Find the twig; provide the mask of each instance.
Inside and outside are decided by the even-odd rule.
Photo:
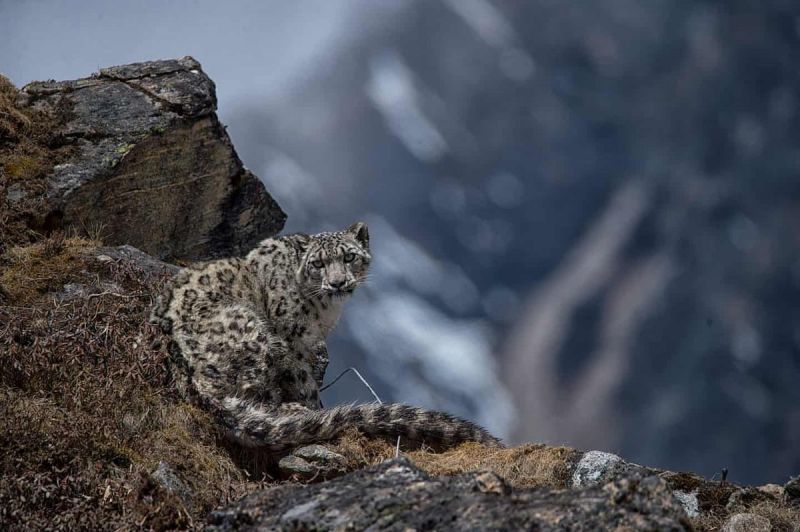
[[[338,375],[334,380],[320,389],[321,392],[335,384],[337,381],[347,373],[351,371],[356,374],[356,375],[369,390],[379,404],[383,405],[384,404],[372,387],[360,373],[358,370],[353,367],[349,367]],[[395,458],[399,457],[401,435],[398,435],[395,451]]]
[[[356,374],[356,375],[369,390],[380,405],[384,404],[377,394],[368,382],[364,378],[359,372],[358,370],[353,367],[349,367],[341,373],[331,382],[320,389],[320,393],[321,392],[330,387],[338,381],[342,377],[347,373],[351,371]]]
[[[90,299],[96,297],[101,297],[107,295],[128,299],[137,297],[134,295],[127,295],[109,291],[106,291],[101,293],[92,294],[87,297],[87,299]]]

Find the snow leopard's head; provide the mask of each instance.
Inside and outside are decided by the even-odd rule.
[[[314,296],[323,296],[344,297],[350,295],[366,278],[371,258],[369,251],[369,233],[365,223],[358,221],[343,231],[310,235],[304,245],[304,252],[297,273],[297,280],[305,293]]]

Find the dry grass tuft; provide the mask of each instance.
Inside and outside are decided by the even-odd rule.
[[[510,485],[517,487],[534,487],[543,486],[562,489],[568,485],[571,467],[580,456],[581,452],[565,447],[551,447],[541,444],[528,444],[506,449],[488,448],[476,443],[465,443],[456,448],[439,454],[422,451],[411,452],[408,457],[422,469],[433,475],[451,475],[471,471],[487,469],[495,472],[507,480]]]
[[[387,441],[382,439],[370,439],[355,429],[350,429],[345,432],[336,440],[328,446],[331,450],[338,453],[348,459],[348,468],[355,469],[369,465],[374,465],[391,458],[395,457],[395,447]]]
[[[43,173],[46,169],[45,163],[41,157],[37,157],[30,155],[25,155],[17,154],[8,157],[4,165],[4,170],[11,181],[30,181]]]
[[[781,502],[765,501],[747,508],[747,512],[756,514],[769,519],[771,525],[774,531],[790,531],[794,532],[800,529],[800,508],[790,506]]]
[[[0,75],[0,148],[14,147],[4,155],[37,159],[44,164],[50,154],[50,145],[54,139],[53,131],[58,124],[58,118],[42,111],[19,105],[18,100],[19,92],[13,84],[4,76]],[[8,167],[4,170],[10,171]]]
[[[18,305],[24,305],[49,292],[60,290],[63,285],[70,282],[76,282],[87,277],[81,254],[87,249],[99,244],[80,237],[66,238],[62,233],[56,233],[49,238],[28,246],[15,246],[0,258],[0,264],[3,268],[0,278],[0,290],[6,298]]]
[[[69,115],[68,109],[60,109],[53,114],[18,104],[19,92],[7,78],[0,76],[0,254],[13,245],[25,245],[41,238],[41,234],[49,231],[47,215],[49,211],[44,193],[47,189],[45,178],[54,166],[65,160],[73,153],[75,148],[56,132]],[[9,198],[9,194],[17,197]]]
[[[18,109],[15,102],[17,95],[17,90],[11,82],[0,74],[0,145],[5,141],[14,141],[18,140],[22,132],[30,128],[32,122],[29,116]]]
[[[751,506],[744,506],[718,513],[703,513],[699,516],[689,519],[693,529],[699,531],[720,531],[729,517],[737,513],[752,513],[763,517],[769,520],[773,531],[780,532],[796,532],[800,526],[800,508],[790,506],[781,501],[763,501]]]
[[[438,453],[423,449],[402,453],[420,468],[433,476],[452,475],[479,470],[489,469],[494,471],[506,479],[510,485],[517,487],[527,487],[546,486],[556,488],[565,488],[569,481],[571,467],[580,456],[581,452],[565,447],[551,447],[541,444],[528,444],[512,448],[489,448],[476,443],[465,443],[453,449]],[[345,456],[353,469],[379,463],[395,456],[395,447],[388,441],[368,438],[357,431],[353,430],[346,433],[331,446],[331,450]]]

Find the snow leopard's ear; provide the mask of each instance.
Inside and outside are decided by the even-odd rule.
[[[306,234],[298,233],[292,235],[288,240],[290,244],[295,250],[300,256],[305,253],[312,238]]]
[[[367,250],[369,250],[369,234],[368,229],[366,223],[362,222],[357,222],[348,227],[347,232],[351,233],[360,244]]]

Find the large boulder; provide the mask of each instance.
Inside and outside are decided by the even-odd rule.
[[[431,477],[401,458],[349,474],[333,481],[312,485],[286,484],[249,495],[227,509],[213,513],[211,517],[211,530],[305,530],[309,529],[472,530],[482,529],[589,530],[612,529],[685,530],[689,528],[681,506],[664,481],[655,476],[632,475],[604,485],[566,490],[543,488],[515,490],[496,474],[489,472],[469,473],[451,477]]]
[[[67,161],[57,165],[47,179],[47,200],[41,223],[46,231],[72,226],[96,232],[108,244],[130,244],[158,258],[199,259],[240,253],[284,227],[285,215],[257,178],[243,166],[216,114],[215,85],[192,57],[182,59],[154,61],[101,69],[96,75],[72,81],[33,82],[22,89],[17,104],[42,110],[61,118],[57,133],[61,142],[75,146]]]

